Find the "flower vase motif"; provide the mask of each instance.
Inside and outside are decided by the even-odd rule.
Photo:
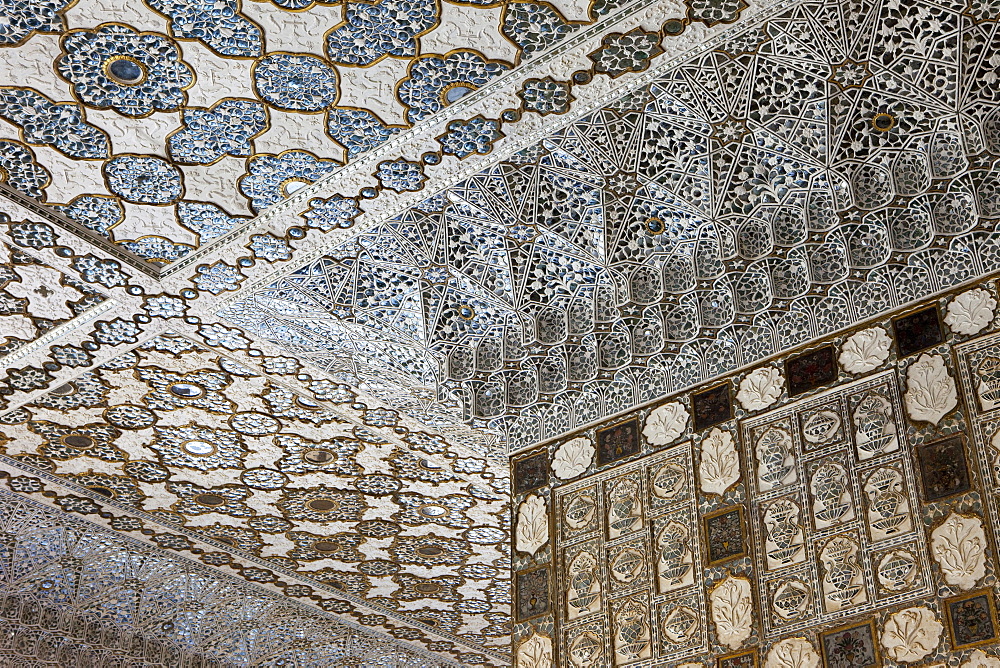
[[[665,593],[694,583],[693,561],[692,554],[688,546],[689,530],[680,522],[670,521],[660,532],[657,538],[657,547],[659,551],[659,556],[657,561],[658,583],[660,593]]]
[[[612,489],[608,497],[608,527],[609,539],[613,539],[630,532],[641,529],[643,525],[642,519],[638,485],[634,479],[627,478],[617,483]]]
[[[603,647],[599,638],[596,634],[589,632],[583,632],[574,639],[569,646],[569,657],[571,665],[575,668],[590,668],[599,664],[603,654]]]
[[[909,531],[912,527],[907,499],[903,492],[904,488],[902,473],[889,467],[877,470],[868,477],[864,484],[864,492],[868,503],[867,518],[873,542],[879,541]]]
[[[854,517],[850,493],[848,491],[847,475],[843,468],[839,465],[828,462],[818,467],[812,476],[811,485],[811,490],[813,497],[813,515],[816,528],[822,529],[838,523],[848,521]]]
[[[983,411],[988,411],[1000,407],[1000,358],[990,356],[983,359],[976,368],[976,391]]]
[[[858,455],[861,460],[867,460],[879,455],[897,450],[899,446],[897,434],[897,427],[893,418],[891,403],[886,397],[872,391],[864,397],[858,404],[853,414]]]
[[[819,557],[824,569],[823,584],[823,593],[827,612],[835,612],[868,599],[862,581],[862,570],[858,563],[858,545],[847,537],[837,537],[830,540],[822,550]]]
[[[620,663],[630,663],[651,657],[650,630],[647,620],[648,614],[645,606],[640,603],[635,599],[630,599],[618,610],[614,617],[615,624],[614,647]]]
[[[597,573],[597,560],[590,552],[582,551],[573,558],[568,569],[567,612],[567,619],[572,620],[598,611],[602,608],[600,602],[601,588]]]
[[[772,608],[779,618],[785,621],[792,621],[799,618],[808,610],[812,597],[812,592],[809,586],[799,580],[793,579],[782,583],[775,591],[771,603]]]
[[[766,530],[765,548],[767,557],[768,570],[778,568],[805,561],[803,530],[799,523],[800,509],[791,499],[781,499],[769,505],[764,514],[763,519]]]
[[[767,491],[782,485],[789,484],[796,481],[795,462],[792,452],[792,438],[786,431],[776,428],[770,428],[759,439],[756,448],[756,452],[758,463],[758,486],[761,491]]]
[[[590,526],[596,514],[597,508],[596,500],[592,494],[582,492],[575,495],[565,504],[563,513],[565,522],[569,529],[576,531],[584,530]]]
[[[668,500],[674,499],[683,492],[687,478],[684,469],[680,466],[676,464],[668,462],[661,466],[651,477],[651,485],[653,494],[659,499]]]

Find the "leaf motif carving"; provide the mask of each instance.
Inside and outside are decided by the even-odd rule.
[[[987,654],[981,650],[977,649],[970,654],[966,660],[961,666],[961,668],[1000,668],[1000,659]]]
[[[907,391],[904,398],[908,413],[915,420],[927,421],[935,425],[948,413],[957,406],[957,389],[941,355],[924,354],[907,370]]]
[[[857,332],[846,340],[842,347],[839,361],[844,370],[853,374],[865,373],[878,367],[888,359],[892,341],[881,326],[868,329]]]
[[[518,550],[533,555],[549,540],[548,521],[545,500],[536,495],[531,495],[519,506],[516,533],[516,544]]]
[[[689,417],[689,413],[681,402],[673,402],[661,406],[651,411],[646,420],[643,432],[644,437],[651,445],[666,445],[674,441],[685,431]]]
[[[716,587],[710,595],[712,621],[714,622],[719,642],[735,650],[751,635],[752,629],[753,609],[750,583],[746,578],[730,576]]]
[[[706,493],[722,495],[730,487],[740,480],[739,458],[730,433],[714,428],[702,442],[700,461],[698,470],[701,490]]]
[[[985,574],[985,559],[986,539],[981,520],[976,517],[966,517],[953,512],[942,524],[931,532],[931,543],[932,555],[938,563],[947,584],[970,590]]]
[[[564,481],[578,476],[585,472],[592,462],[595,449],[590,440],[584,437],[579,437],[562,444],[556,452],[552,462],[552,469],[556,476]]]
[[[552,643],[550,638],[533,633],[532,637],[527,640],[518,647],[516,661],[516,668],[551,668],[552,664]]]
[[[810,642],[803,638],[796,637],[783,640],[775,644],[768,653],[765,664],[765,668],[818,668],[820,664],[820,657]]]
[[[953,331],[965,335],[972,335],[976,334],[986,327],[993,320],[997,302],[986,289],[976,288],[958,295],[949,303],[946,316],[944,320]]]
[[[921,606],[904,609],[892,614],[885,623],[880,640],[888,656],[896,661],[905,662],[917,661],[929,655],[938,645],[943,627],[930,609]]]
[[[765,408],[775,403],[781,394],[784,383],[784,379],[775,367],[763,367],[748,374],[740,383],[740,389],[736,396],[745,410],[757,410]]]

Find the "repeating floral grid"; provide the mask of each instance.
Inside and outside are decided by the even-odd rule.
[[[557,488],[554,498],[555,525],[559,527],[554,549],[557,589],[552,612],[560,621],[561,642],[569,656],[589,657],[593,667],[640,659],[672,660],[708,651],[707,602],[703,593],[701,567],[705,560],[697,527],[690,443],[684,443],[634,464],[624,465],[603,474]]]
[[[750,473],[750,520],[754,541],[765,632],[769,639],[812,626],[831,628],[864,611],[926,598],[932,594],[929,555],[922,525],[913,462],[906,439],[906,423],[893,372],[885,372],[741,423],[744,462]]]
[[[981,275],[994,265],[996,245],[996,95],[978,81],[993,76],[988,54],[997,40],[995,23],[919,3],[910,8],[866,2],[846,8],[833,1],[802,3],[722,41],[717,48],[659,73],[650,84],[394,218],[223,310],[220,315],[347,379],[416,419],[463,421],[496,435],[514,451],[742,366]],[[871,26],[891,24],[946,26],[958,46],[941,51],[940,77],[895,74],[922,68],[923,29],[888,34]]]
[[[204,563],[221,567],[233,560],[224,551],[235,548],[256,564],[242,573],[269,583],[277,576],[268,567],[285,570],[312,582],[303,595],[322,589],[334,595],[329,612],[354,613],[365,624],[413,625],[452,640],[442,641],[413,628],[394,631],[401,640],[421,641],[462,661],[490,662],[505,652],[510,623],[509,560],[502,545],[509,540],[506,519],[507,480],[494,478],[483,459],[467,458],[453,465],[437,464],[436,449],[425,442],[426,453],[401,448],[235,363],[178,336],[160,336],[4,417],[4,433],[17,432],[17,439],[2,438],[2,454],[122,506],[138,510],[222,547],[201,557]],[[92,498],[69,494],[56,499],[66,512],[93,513]],[[165,549],[187,549],[189,539],[169,532],[156,541]],[[38,479],[22,476],[10,480],[15,491],[39,492]],[[356,608],[351,599],[369,607]]]

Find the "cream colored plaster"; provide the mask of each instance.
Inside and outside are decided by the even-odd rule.
[[[150,154],[168,158],[165,144],[166,136],[180,127],[180,112],[156,113],[146,118],[138,119],[125,117],[112,110],[101,110],[87,109],[87,116],[89,121],[107,132],[112,148],[112,154],[123,153]]]
[[[343,160],[342,149],[327,137],[325,130],[326,113],[307,114],[281,111],[270,109],[271,128],[253,142],[257,153],[266,153],[279,154],[284,151],[294,149],[306,149],[321,158]]]
[[[195,235],[177,223],[174,206],[139,205],[123,202],[125,213],[125,220],[111,231],[116,241],[135,239],[142,236],[151,235],[158,235],[168,238],[175,242],[196,245]]]
[[[454,5],[442,3],[440,26],[427,35],[420,38],[420,53],[432,53],[445,54],[452,50],[462,48],[474,48],[490,59],[498,59],[513,63],[517,56],[517,47],[503,36],[500,30],[503,7],[484,8]]]
[[[337,106],[349,106],[369,109],[380,117],[382,121],[388,124],[404,124],[404,107],[396,100],[395,89],[398,81],[407,75],[408,61],[394,58],[386,58],[367,68],[339,67],[340,76],[340,96]]]
[[[46,201],[52,203],[67,203],[75,197],[85,194],[108,194],[101,170],[103,162],[99,160],[95,161],[74,160],[47,146],[31,146],[32,150],[35,154],[37,161],[51,173],[51,182],[45,189],[47,197]]]
[[[102,23],[111,22],[123,23],[142,31],[150,31],[168,34],[168,20],[152,11],[140,0],[80,0],[64,14],[68,29],[93,28]]]
[[[291,12],[280,9],[269,2],[244,1],[242,14],[255,22],[263,29],[265,36],[266,52],[283,51],[298,53],[311,53],[325,58],[324,46],[326,33],[342,21],[343,14],[341,5],[315,4],[306,11],[300,12]]]
[[[251,67],[254,61],[250,59],[222,58],[200,43],[186,41],[181,44],[184,59],[196,74],[195,84],[188,90],[188,106],[211,107],[225,98],[245,98],[256,99],[252,87]]]
[[[245,215],[250,213],[248,202],[238,191],[237,181],[245,172],[245,159],[227,156],[211,166],[185,166],[180,168],[184,174],[185,190],[185,199],[214,203],[222,208],[230,215]]]
[[[15,49],[9,48],[0,48],[0,72],[2,72],[2,86],[23,86],[30,87],[56,101],[69,101],[74,100],[68,83],[56,74],[54,68],[54,61],[60,54],[59,35],[35,34],[23,45]]]

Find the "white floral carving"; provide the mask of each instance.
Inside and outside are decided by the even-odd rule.
[[[736,398],[746,410],[757,410],[765,408],[775,403],[780,396],[784,385],[784,379],[776,368],[768,366],[756,370],[747,375],[740,383],[740,388]]]
[[[792,637],[781,641],[775,644],[768,653],[765,663],[765,668],[818,668],[820,664],[820,657],[810,642],[804,638],[798,637]]]
[[[653,445],[666,445],[677,439],[684,431],[688,422],[689,414],[684,405],[679,402],[673,402],[661,406],[651,411],[646,420],[643,433],[647,441]]]
[[[977,649],[969,655],[965,662],[961,666],[961,668],[1000,668],[1000,659],[986,654],[981,650]]]
[[[941,355],[923,354],[916,362],[911,365],[907,372],[907,390],[904,398],[909,416],[915,420],[927,421],[935,425],[948,413],[957,406],[957,388]]]
[[[518,647],[516,658],[516,668],[549,668],[553,665],[552,658],[552,643],[550,638],[534,633],[532,636]]]
[[[839,362],[845,371],[854,374],[866,373],[882,365],[889,356],[892,341],[883,328],[879,327],[873,327],[858,332],[847,339],[842,346]]]
[[[579,437],[562,444],[556,452],[552,464],[552,468],[555,474],[559,479],[566,480],[576,477],[585,472],[592,462],[595,449],[590,440],[584,437]]]
[[[904,609],[890,615],[884,626],[880,640],[888,656],[896,661],[903,662],[917,661],[929,655],[938,645],[943,628],[932,611],[921,606]]]
[[[698,470],[701,490],[706,493],[722,495],[725,491],[740,479],[739,459],[732,436],[729,432],[714,428],[701,443],[700,461]]]
[[[944,320],[953,331],[965,335],[974,335],[984,329],[993,320],[997,302],[987,290],[980,288],[975,288],[956,296],[949,304],[947,308],[947,314]]]
[[[715,625],[719,642],[734,650],[739,648],[752,633],[753,608],[750,583],[746,578],[730,576],[713,589],[710,596],[711,610],[711,618]]]
[[[518,550],[533,555],[549,540],[549,531],[545,500],[539,496],[532,495],[519,505],[516,533],[516,545]]]
[[[965,589],[971,589],[985,574],[985,557],[986,539],[981,520],[977,517],[966,517],[952,511],[946,520],[931,532],[931,548],[933,557],[938,563],[945,580],[948,584]]]

